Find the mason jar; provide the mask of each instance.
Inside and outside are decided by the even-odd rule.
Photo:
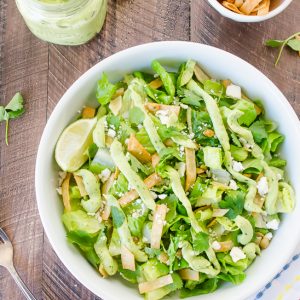
[[[78,45],[83,44],[92,39],[101,29],[105,19],[107,8],[107,0],[16,0],[16,4],[28,27],[34,35],[43,40],[49,42],[62,45]]]

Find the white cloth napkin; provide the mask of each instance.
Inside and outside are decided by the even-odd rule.
[[[299,244],[296,251],[294,255],[290,260],[274,278],[270,282],[265,285],[265,287],[253,296],[246,300],[300,300],[300,244]]]

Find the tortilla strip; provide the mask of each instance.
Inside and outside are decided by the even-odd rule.
[[[261,0],[263,1],[252,10],[252,14],[254,12],[256,12],[261,9],[266,7],[267,5],[268,0]]]
[[[248,15],[250,15],[253,10],[262,0],[246,0],[242,6],[241,5],[240,11],[245,14]]]
[[[82,177],[74,174],[74,178],[77,185],[79,189],[81,197],[83,197],[87,195],[88,195],[88,194],[83,183]]]
[[[186,148],[185,147],[186,161],[186,180],[185,191],[188,191],[195,182],[196,180],[197,175],[196,168],[196,164],[195,151],[194,149]]]
[[[235,0],[234,5],[238,8],[239,8],[243,5],[244,1],[242,0]]]
[[[158,78],[154,80],[149,83],[148,86],[152,88],[152,89],[156,89],[160,88],[163,84],[160,78]]]
[[[119,200],[120,205],[123,207],[127,205],[131,202],[135,200],[139,197],[139,195],[135,189],[131,189],[131,190],[124,194]],[[144,182],[148,189],[150,189],[156,185],[160,184],[162,182],[162,178],[156,173],[153,173],[144,180]]]
[[[258,16],[262,16],[268,14],[270,9],[270,0],[264,0],[265,6],[259,9],[258,10],[257,14]]]
[[[70,183],[71,173],[67,173],[67,174],[62,184],[62,194],[63,202],[65,209],[67,212],[71,211],[70,196],[69,189]]]
[[[143,163],[146,163],[151,162],[151,155],[145,148],[136,138],[134,135],[135,134],[131,134],[129,139],[128,142],[128,151],[133,155],[140,161]]]
[[[230,3],[227,1],[223,1],[222,4],[223,6],[232,11],[239,14],[243,14],[244,13],[240,11],[234,4]]]

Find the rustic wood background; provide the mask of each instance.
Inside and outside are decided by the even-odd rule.
[[[263,42],[269,38],[284,38],[300,30],[300,0],[295,0],[285,12],[273,19],[262,23],[252,24],[236,23],[222,17],[204,0],[110,0],[106,22],[102,31],[92,42],[79,47],[67,47],[50,45],[35,38],[26,27],[13,0],[0,0],[0,103],[7,103],[16,91],[21,91],[26,100],[26,114],[21,118],[10,122],[9,146],[5,146],[4,124],[0,124],[0,226],[4,228],[12,240],[15,250],[15,266],[23,279],[38,299],[99,299],[75,280],[62,264],[53,251],[43,231],[36,205],[34,186],[34,168],[38,144],[47,119],[60,98],[70,85],[84,72],[100,60],[122,49],[142,43],[161,40],[189,40],[215,46],[233,53],[245,59],[263,72],[281,89],[296,111],[300,115],[300,86],[300,58],[291,51],[285,51],[279,65],[276,69],[273,64],[277,51],[264,47]],[[14,282],[4,269],[0,269],[0,299],[23,299]]]

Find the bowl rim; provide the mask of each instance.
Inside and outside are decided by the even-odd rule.
[[[237,22],[261,22],[269,19],[274,17],[279,14],[283,11],[291,4],[293,0],[285,0],[277,7],[266,15],[262,16],[251,16],[241,15],[234,12],[226,8],[216,0],[208,0],[209,4],[222,15],[233,20]]]
[[[255,67],[241,58],[229,52],[216,47],[189,41],[161,41],[157,42],[152,42],[139,45],[124,49],[100,61],[85,72],[68,88],[55,107],[48,120],[44,129],[40,141],[36,158],[35,175],[35,186],[37,206],[43,227],[51,246],[60,260],[66,268],[79,282],[96,295],[101,297],[106,300],[116,300],[105,290],[101,290],[101,295],[87,279],[80,276],[78,269],[72,262],[61,250],[59,246],[55,242],[54,235],[50,235],[50,228],[51,224],[49,223],[48,212],[43,207],[43,189],[41,183],[44,171],[42,167],[43,153],[47,148],[47,142],[51,137],[51,133],[55,125],[56,114],[64,108],[65,104],[69,102],[70,97],[80,82],[86,80],[93,71],[101,66],[109,65],[110,61],[123,56],[130,52],[143,52],[143,49],[150,47],[156,48],[159,47],[204,47],[208,49],[212,49],[222,55],[230,56],[234,59],[239,61],[243,64],[247,65],[247,67],[260,74],[265,81],[270,85],[283,103],[290,117],[295,124],[295,126],[300,138],[300,122],[294,110],[286,98],[274,83]],[[279,272],[281,267],[283,266],[294,253],[300,239],[300,235],[292,241],[295,243],[289,245],[289,249],[286,256],[277,259],[277,263],[278,267],[276,272]],[[273,272],[268,277],[266,281],[259,284],[253,289],[247,290],[243,296],[246,298],[252,295],[263,287],[265,283],[270,281],[277,273]]]

